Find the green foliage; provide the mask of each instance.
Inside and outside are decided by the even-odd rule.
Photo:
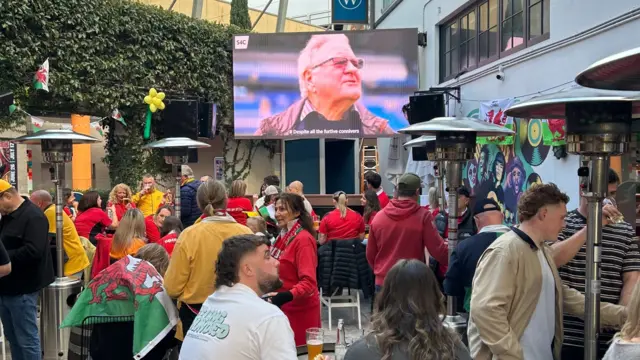
[[[252,27],[248,9],[248,0],[232,0],[231,6],[230,23],[244,29],[250,30]]]
[[[111,118],[102,122],[110,128],[106,147],[108,155],[104,159],[110,170],[111,182],[135,185],[144,172],[161,173],[167,170],[159,154],[143,149],[143,133],[145,106],[142,99],[151,87],[164,91],[169,99],[197,97],[218,103],[219,129],[224,137],[230,137],[232,96],[230,77],[231,71],[231,55],[226,49],[232,34],[243,32],[240,28],[191,19],[187,16],[127,0],[2,0],[0,16],[0,89],[13,90],[18,106],[32,114],[66,116],[75,113],[104,117],[109,115],[114,108],[119,108],[129,126],[121,129]],[[50,93],[31,89],[31,81],[36,70],[48,57],[50,61]],[[0,118],[0,129],[16,126],[21,117],[17,112],[10,117]],[[159,111],[154,117],[152,141],[159,133]]]

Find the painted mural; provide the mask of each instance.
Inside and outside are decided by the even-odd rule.
[[[511,143],[507,145],[483,144],[478,146],[475,159],[468,162],[465,166],[463,172],[463,180],[465,185],[477,199],[486,198],[492,198],[500,204],[507,224],[516,224],[517,204],[522,193],[533,184],[542,183],[544,179],[535,171],[546,161],[555,161],[554,157],[548,155],[552,153],[550,145],[545,145],[543,139],[543,120],[535,119],[511,119],[511,126],[515,133],[512,141],[500,142],[500,144]],[[470,112],[467,116],[479,119],[483,118],[478,108]]]

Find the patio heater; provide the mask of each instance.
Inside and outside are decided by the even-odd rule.
[[[566,119],[566,133],[567,149],[569,153],[586,156],[589,160],[589,168],[581,167],[578,171],[578,177],[588,177],[586,189],[582,189],[582,194],[588,201],[587,237],[586,250],[587,259],[585,293],[585,360],[595,360],[598,353],[599,313],[600,307],[600,277],[602,218],[602,201],[607,195],[609,162],[610,156],[620,155],[626,152],[629,144],[634,100],[629,96],[634,94],[606,91],[599,91],[583,88],[578,88],[536,98],[513,106],[505,112],[508,116],[539,119],[562,118]]]
[[[463,164],[474,158],[476,150],[476,140],[478,136],[501,136],[515,134],[512,130],[496,125],[471,118],[461,117],[440,117],[424,122],[414,124],[399,131],[401,133],[416,135],[428,135],[435,136],[435,152],[434,161],[446,162],[447,184],[449,194],[448,203],[448,251],[450,256],[457,245],[458,215],[458,189],[462,186]],[[464,337],[466,331],[466,320],[456,313],[456,297],[447,296],[447,315],[444,323]]]
[[[442,207],[445,203],[445,187],[444,183],[445,171],[444,172],[445,164],[443,161],[436,161],[435,152],[435,136],[424,135],[414,139],[410,140],[403,145],[407,148],[422,147],[426,147],[427,159],[436,163],[435,170],[437,196]]]
[[[590,88],[605,90],[632,91],[640,91],[640,47],[632,49],[616,54],[601,60],[593,64],[577,76],[575,81],[580,85]]]
[[[55,201],[56,235],[56,276],[55,281],[43,290],[41,298],[41,322],[40,327],[41,345],[44,359],[67,359],[70,329],[60,329],[60,325],[70,311],[82,289],[82,284],[81,280],[64,276],[63,221],[63,194],[62,194],[65,163],[71,162],[73,153],[72,144],[86,144],[98,142],[98,139],[68,130],[43,130],[36,133],[16,138],[13,142],[23,144],[41,146],[44,162],[53,165],[53,179],[56,195]]]
[[[181,185],[181,166],[188,163],[188,153],[189,149],[202,148],[210,147],[210,145],[202,142],[197,141],[184,137],[176,137],[174,138],[165,138],[145,145],[146,148],[157,149],[164,149],[164,158],[166,163],[172,165],[172,171],[175,178],[175,195],[174,199],[175,205],[175,215],[180,219],[181,207],[180,189]]]

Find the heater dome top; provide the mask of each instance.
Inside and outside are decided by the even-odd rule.
[[[409,141],[404,144],[404,147],[417,147],[422,146],[429,142],[435,141],[436,137],[434,136],[428,135],[424,135],[420,137]]]
[[[93,137],[78,133],[71,130],[53,129],[45,129],[32,134],[29,134],[13,139],[12,142],[17,143],[31,145],[40,145],[43,140],[46,141],[50,140],[55,141],[71,141],[72,144],[86,144],[98,142],[99,140]]]
[[[198,141],[185,137],[175,137],[173,138],[167,138],[156,141],[145,145],[146,148],[169,149],[172,148],[186,148],[190,149],[197,148],[207,148],[211,146],[206,143]]]
[[[477,136],[492,136],[511,135],[515,133],[507,128],[472,118],[464,117],[440,117],[427,121],[411,125],[398,131],[401,133],[415,135],[436,135],[440,133],[449,133],[453,132],[468,133],[476,133]]]
[[[633,105],[633,114],[640,113],[640,92],[628,92],[601,90],[597,90],[581,87],[573,87],[566,90],[551,94],[539,96],[523,102],[514,105],[505,111],[505,115],[520,118],[532,118],[543,119],[566,118],[566,105],[580,103],[602,103],[631,102]]]
[[[576,82],[580,85],[591,88],[614,90],[640,91],[640,47],[632,49],[615,54],[596,62],[580,73],[576,78]]]

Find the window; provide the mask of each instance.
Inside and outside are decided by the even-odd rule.
[[[383,11],[389,7],[395,0],[383,0],[382,3],[382,11]]]
[[[451,79],[463,72],[474,69],[544,40],[548,39],[549,29],[550,0],[484,0],[469,8],[457,15],[450,21],[440,27],[440,82]]]

